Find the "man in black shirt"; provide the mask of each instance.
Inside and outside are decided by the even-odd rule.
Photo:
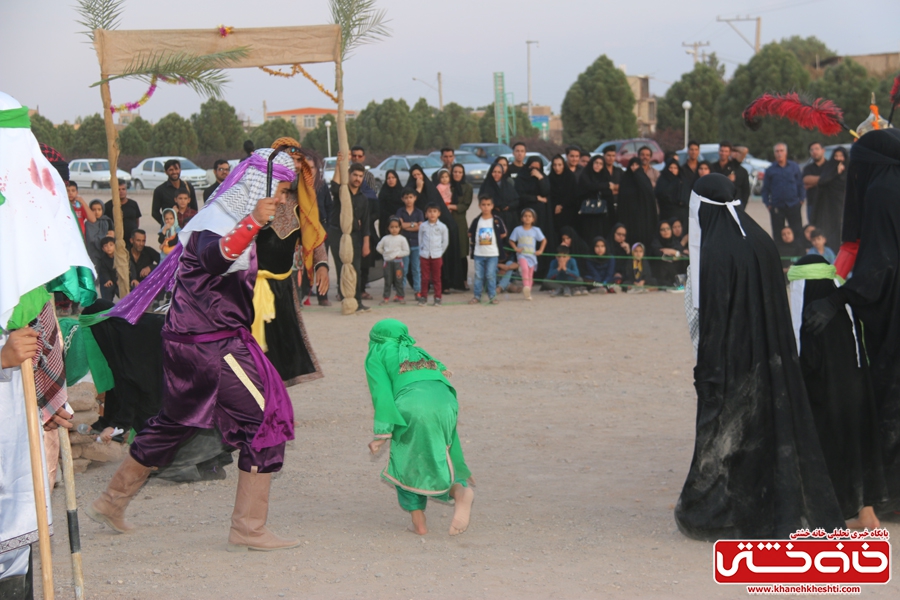
[[[163,224],[162,211],[167,208],[175,208],[175,197],[179,191],[187,189],[190,197],[190,209],[199,210],[194,187],[187,182],[180,179],[181,168],[180,163],[177,159],[171,159],[164,162],[164,167],[169,179],[154,190],[153,197],[151,215],[161,226]]]
[[[735,188],[741,203],[737,208],[742,211],[745,211],[750,195],[750,190],[749,175],[740,163],[731,157],[732,147],[731,143],[727,141],[721,141],[719,149],[719,160],[709,166],[712,173],[719,173],[727,177],[735,184]]]
[[[583,169],[580,164],[580,160],[582,153],[581,149],[576,146],[570,146],[565,149],[566,163],[567,166],[575,175],[577,179]]]
[[[367,312],[372,310],[362,304],[362,296],[365,284],[360,269],[362,258],[369,255],[370,227],[369,201],[360,189],[362,185],[366,171],[363,165],[359,163],[352,163],[349,169],[349,189],[353,212],[352,240],[353,244],[353,265],[357,273],[357,281],[356,298],[358,305],[357,312]],[[333,199],[332,211],[328,219],[329,225],[327,238],[332,254],[338,279],[340,281],[342,262],[339,254],[341,233],[340,224],[341,201],[340,194],[340,169],[337,168],[330,186]],[[341,163],[342,157],[339,152],[337,163]]]
[[[818,185],[823,166],[826,162],[824,149],[821,143],[816,141],[809,145],[808,150],[811,160],[802,170],[803,184],[806,190],[807,200],[807,218],[809,223],[816,224],[816,212],[818,197]]]
[[[160,261],[160,254],[156,250],[146,247],[146,231],[137,228],[132,234],[131,239],[131,248],[129,254],[131,287],[134,288],[150,274],[158,265]]]
[[[442,169],[446,169],[447,171],[452,173],[452,169],[455,161],[455,152],[453,148],[445,147],[441,149],[440,157],[442,164]],[[436,185],[440,182],[440,168],[431,175],[432,182]]]
[[[699,177],[698,173],[699,165],[700,146],[698,142],[692,140],[688,142],[687,154],[687,158],[685,162],[681,167],[680,172],[680,176],[685,186],[689,189],[693,189],[694,184]]]
[[[507,175],[511,178],[516,178],[521,173],[525,173],[525,161],[527,154],[527,146],[522,142],[516,142],[513,147],[513,162],[509,164]]]
[[[207,203],[210,197],[229,174],[230,172],[230,166],[227,160],[219,159],[214,163],[213,170],[216,181],[204,190],[203,194],[204,202]]]
[[[139,220],[142,215],[138,203],[134,200],[127,197],[127,183],[120,182],[118,188],[123,220],[123,235],[125,240],[129,240],[129,244],[133,232],[140,227]],[[112,200],[105,202],[104,215],[114,222]]]

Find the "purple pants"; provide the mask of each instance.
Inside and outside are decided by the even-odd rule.
[[[257,451],[251,449],[251,443],[263,419],[263,411],[247,388],[224,359],[220,357],[218,384],[212,399],[212,420],[222,433],[223,443],[240,449],[238,464],[241,471],[252,472],[254,466],[259,473],[278,472],[282,467],[285,447],[284,443]],[[171,402],[186,403],[191,402],[190,394],[173,400],[171,393],[166,393],[162,409],[158,415],[150,419],[145,427],[135,438],[130,450],[131,456],[142,465],[149,467],[164,467],[171,463],[180,446],[194,435],[199,428],[180,424],[167,415],[166,406]],[[263,387],[253,360],[247,348],[238,340],[226,340],[217,344],[227,344],[227,351],[234,357],[256,389],[261,391]],[[164,363],[178,356],[176,352],[165,357]],[[170,375],[168,364],[164,364],[166,375]],[[186,345],[176,344],[182,348]],[[210,370],[205,369],[208,376]]]

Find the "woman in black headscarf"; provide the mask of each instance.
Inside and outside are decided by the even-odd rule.
[[[647,247],[651,246],[657,235],[657,225],[659,220],[653,186],[641,167],[639,159],[635,157],[629,161],[628,169],[622,176],[619,193],[618,206],[618,215],[622,223],[627,227],[629,235],[629,242],[634,243],[641,242]]]
[[[391,217],[395,215],[400,208],[404,207],[402,200],[402,195],[403,187],[400,183],[399,177],[396,171],[392,169],[385,174],[385,181],[380,190],[378,195],[379,205],[379,230],[382,237],[388,235],[388,225]]]
[[[520,219],[523,210],[531,208],[535,217],[534,225],[539,227],[547,240],[547,247],[555,248],[557,244],[554,231],[551,206],[549,202],[550,187],[548,179],[543,172],[541,159],[535,155],[525,160],[524,167],[514,181],[514,186],[519,198],[520,205],[518,213]],[[549,269],[552,257],[542,255],[538,259],[538,266],[535,272],[535,278],[542,279]]]
[[[553,207],[554,220],[554,229],[559,232],[563,226],[574,227],[577,222],[578,210],[579,206],[575,196],[576,192],[577,180],[575,175],[567,166],[563,155],[556,155],[553,159],[551,165],[551,171],[548,177],[550,188],[550,202]]]
[[[586,243],[573,227],[565,226],[559,231],[560,241],[560,245],[565,246],[569,248],[569,253],[578,264],[579,270],[583,272],[586,260],[592,252]]]
[[[466,218],[466,214],[473,200],[473,189],[471,184],[466,181],[466,174],[464,165],[457,163],[451,167],[451,188],[452,198],[451,203],[448,207],[458,228],[460,249],[460,266],[463,282],[467,279],[469,245],[468,234],[468,224]]]
[[[674,218],[681,220],[683,226],[687,222],[690,191],[684,193],[686,185],[680,176],[680,166],[677,158],[672,158],[666,164],[665,168],[658,179],[654,190],[658,205],[660,218],[670,220]]]
[[[673,235],[672,227],[669,221],[663,220],[658,223],[658,233],[650,248],[649,256],[661,258],[653,261],[652,270],[658,284],[664,286],[676,286],[676,277],[679,264],[673,261],[682,256],[682,247]]]
[[[429,204],[435,205],[440,212],[439,220],[448,228],[449,236],[449,245],[443,256],[442,277],[442,285],[445,292],[451,288],[458,290],[465,290],[465,276],[461,269],[459,235],[459,229],[449,209],[435,186],[426,176],[423,169],[416,163],[410,169],[410,176],[406,188],[416,194],[417,198],[415,206],[424,213]]]
[[[518,225],[519,199],[513,181],[505,175],[505,170],[498,160],[492,165],[479,191],[479,196],[486,194],[491,196],[494,201],[494,211],[503,221],[509,233]]]
[[[598,236],[603,236],[609,228],[609,202],[604,197],[603,193],[608,187],[608,183],[602,175],[603,165],[603,155],[596,155],[590,159],[587,166],[582,170],[577,181],[575,198],[579,212],[577,219],[579,232],[584,239],[593,239]],[[603,208],[589,209],[584,208],[586,200],[593,202]]]
[[[847,168],[848,161],[846,151],[842,146],[834,149],[832,157],[822,166],[817,187],[818,191],[815,216],[816,228],[824,231],[829,246],[835,249],[839,247],[843,214],[844,199],[847,183]]]

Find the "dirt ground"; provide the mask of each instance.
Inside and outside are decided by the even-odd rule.
[[[309,307],[303,314],[326,377],[290,389],[299,425],[296,440],[288,445],[285,467],[273,484],[269,525],[278,533],[303,539],[301,548],[273,553],[228,554],[225,550],[236,480],[233,464],[225,481],[195,484],[149,481],[131,505],[128,518],[140,529],[121,536],[89,520],[82,510],[80,520],[87,598],[405,598],[740,598],[746,588],[718,586],[712,581],[713,546],[685,538],[676,528],[672,513],[692,455],[696,401],[692,383],[693,355],[684,320],[683,295],[659,292],[559,298],[538,294],[534,302],[507,296],[499,306],[467,307],[464,294],[448,295],[442,308],[391,305],[364,315],[343,317],[337,308]],[[402,319],[420,344],[449,365],[460,400],[459,433],[477,485],[471,528],[458,538],[447,534],[453,507],[437,503],[428,504],[429,534],[421,538],[406,531],[409,516],[399,508],[394,490],[378,479],[388,453],[369,457],[372,410],[363,369],[369,327],[385,316]],[[62,487],[54,491],[54,552],[57,598],[72,597]],[[93,499],[109,481],[116,465],[104,465],[77,477],[80,508]],[[865,597],[899,597],[900,583],[864,588]],[[894,536],[900,536],[897,522],[886,525]]]

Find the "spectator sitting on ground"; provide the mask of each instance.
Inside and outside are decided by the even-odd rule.
[[[815,225],[810,223],[803,228],[803,232],[804,240],[801,240],[801,243],[804,243],[804,247],[808,250],[812,247],[812,232],[816,229]]]
[[[616,261],[614,257],[607,253],[606,239],[601,236],[594,238],[593,254],[597,257],[585,259],[585,267],[584,280],[593,285],[588,288],[589,293],[596,293],[605,291],[609,293],[616,293],[613,285],[621,282],[621,276],[616,277]]]
[[[130,240],[132,232],[140,227],[140,218],[142,215],[139,205],[136,201],[127,197],[127,184],[121,181],[118,186],[123,223],[123,235],[125,240]],[[114,222],[112,199],[105,203],[104,211],[104,215]]]
[[[102,244],[104,239],[113,234],[114,228],[112,220],[107,217],[103,214],[104,208],[102,200],[93,200],[90,204],[90,210],[95,218],[94,222],[85,222],[85,234],[84,238],[87,252],[96,268],[99,264],[100,259],[103,255]]]
[[[585,288],[581,285],[582,279],[579,272],[577,262],[570,257],[569,250],[567,246],[560,245],[557,249],[557,255],[551,263],[547,276],[548,280],[548,286],[551,290],[551,296],[558,296],[561,294],[566,297],[577,295],[588,294]]]
[[[132,233],[131,244],[131,248],[129,253],[130,263],[130,271],[131,285],[132,289],[145,279],[160,262],[160,255],[156,250],[146,247],[146,232],[141,229],[137,229]]]
[[[117,274],[114,266],[115,240],[111,237],[107,237],[102,240],[101,249],[101,255],[96,264],[98,283],[102,299],[111,302],[113,298],[118,296]]]
[[[631,260],[626,260],[623,275],[623,285],[635,286],[627,289],[630,292],[635,292],[646,291],[646,286],[651,286],[656,284],[652,274],[649,261],[643,261],[646,250],[643,243],[637,242],[632,247],[632,256]]]
[[[832,249],[826,246],[827,238],[822,230],[814,229],[811,234],[812,247],[808,250],[807,254],[817,254],[825,258],[825,259],[829,264],[833,264],[835,259],[835,254]]]
[[[164,164],[164,169],[169,178],[154,190],[152,204],[151,215],[161,226],[163,222],[162,211],[166,208],[173,208],[175,204],[175,197],[182,190],[188,192],[190,199],[190,207],[195,210],[199,210],[194,187],[186,181],[180,179],[181,169],[180,161],[176,159],[169,159]]]
[[[175,197],[176,208],[172,210],[176,213],[179,228],[184,228],[187,224],[197,213],[197,211],[189,207],[190,197],[186,191],[180,191]]]

